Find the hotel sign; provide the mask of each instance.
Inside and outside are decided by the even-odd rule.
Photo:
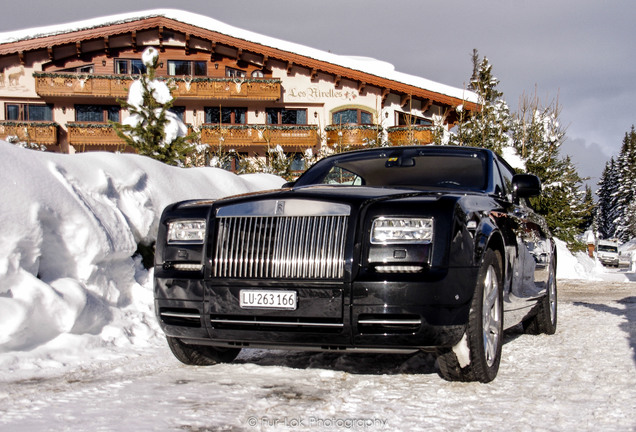
[[[355,100],[358,96],[358,92],[350,90],[340,90],[332,88],[325,89],[317,86],[311,86],[313,87],[301,88],[291,88],[286,91],[286,99],[294,98],[295,99],[301,99],[305,101],[319,101],[327,99],[337,99],[349,101]]]

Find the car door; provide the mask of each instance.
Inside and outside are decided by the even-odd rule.
[[[507,244],[509,274],[506,280],[508,286],[504,287],[504,307],[508,316],[506,321],[519,322],[536,303],[538,298],[545,294],[548,280],[551,255],[550,239],[543,219],[534,212],[525,199],[515,200],[513,196],[512,185],[513,171],[505,164],[496,159],[496,169],[501,177],[503,191],[500,198],[509,210],[507,214],[507,234],[510,240]]]

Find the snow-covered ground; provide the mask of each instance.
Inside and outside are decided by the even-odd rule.
[[[558,277],[560,286],[559,327],[555,336],[507,335],[499,377],[489,385],[444,382],[436,373],[431,355],[399,356],[245,350],[234,363],[204,368],[183,366],[171,355],[156,321],[152,304],[152,271],[146,271],[134,254],[138,243],[152,242],[161,210],[168,203],[186,198],[213,197],[279,187],[284,180],[270,175],[237,176],[214,168],[185,169],[169,167],[141,156],[104,153],[61,155],[41,153],[0,142],[0,290],[0,431],[71,431],[159,430],[215,431],[286,430],[523,430],[636,430],[636,283],[636,275],[625,268],[610,271],[583,254],[571,255],[559,241]]]

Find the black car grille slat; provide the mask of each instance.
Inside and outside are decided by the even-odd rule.
[[[321,215],[319,216],[234,216],[217,218],[218,231],[214,254],[213,276],[224,278],[296,278],[319,279],[340,279],[344,277],[344,242],[349,216],[341,215]]]

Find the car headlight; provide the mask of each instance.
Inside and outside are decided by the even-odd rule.
[[[168,243],[203,243],[205,238],[206,226],[206,221],[199,219],[190,219],[188,220],[175,220],[168,223],[168,232],[167,239]]]
[[[381,217],[373,221],[371,233],[371,243],[376,244],[392,244],[415,243],[428,243],[432,242],[433,234],[433,218],[387,217]]]

